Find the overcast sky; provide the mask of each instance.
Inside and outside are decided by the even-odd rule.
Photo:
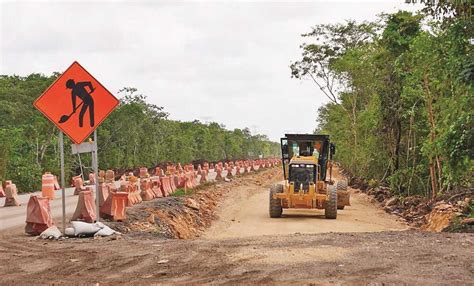
[[[0,0],[0,74],[11,74],[25,75],[36,73],[50,74],[55,71],[62,72],[76,59],[105,86],[115,94],[122,87],[134,87],[147,96],[150,102],[164,107],[172,119],[211,121],[222,123],[229,129],[249,127],[253,131],[267,135],[274,141],[286,132],[311,133],[316,124],[316,109],[327,101],[324,95],[309,81],[299,81],[290,77],[289,63],[300,58],[299,46],[303,41],[300,35],[316,24],[341,22],[347,19],[372,20],[380,13],[414,8],[403,0],[388,1],[335,1],[283,2],[255,1],[251,2],[211,1],[192,2],[162,1],[135,2],[99,1],[53,1],[29,2]]]

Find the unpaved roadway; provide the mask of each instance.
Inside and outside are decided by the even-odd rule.
[[[351,205],[343,210],[338,210],[337,220],[329,220],[324,218],[324,210],[284,210],[282,218],[270,218],[268,211],[269,192],[267,187],[243,186],[232,191],[219,209],[219,218],[204,235],[205,238],[215,239],[244,237],[264,235],[277,235],[301,233],[352,232],[370,232],[400,230],[408,229],[407,225],[399,221],[397,217],[386,213],[370,202],[365,194],[357,194],[351,188]],[[335,180],[342,179],[336,169],[335,173]]]
[[[267,219],[268,205],[268,186],[281,177],[277,174],[259,184],[243,184],[229,183],[232,188],[220,205],[220,217],[199,239],[183,240],[155,238],[148,236],[125,236],[116,238],[88,239],[69,239],[61,241],[43,241],[17,233],[0,233],[0,271],[3,275],[0,284],[10,285],[71,284],[183,284],[192,285],[209,283],[218,284],[368,284],[428,284],[473,285],[474,273],[473,257],[474,245],[472,234],[425,233],[415,230],[407,230],[405,225],[368,203],[367,198],[360,194],[353,193],[352,206],[340,212],[337,220],[324,220],[322,210],[312,214],[308,212],[293,212],[280,219]]]

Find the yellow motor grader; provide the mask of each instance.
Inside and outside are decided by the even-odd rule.
[[[332,158],[335,153],[335,145],[329,141],[329,135],[297,134],[285,134],[285,138],[281,138],[282,162],[283,171],[285,180],[275,185],[270,189],[269,208],[270,217],[274,218],[281,217],[283,209],[324,209],[326,219],[336,219],[338,210],[350,205],[350,196],[347,190],[347,181],[343,180],[338,181],[336,185],[332,178]],[[329,172],[329,178],[326,177]]]

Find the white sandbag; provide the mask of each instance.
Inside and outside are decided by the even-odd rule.
[[[89,223],[78,221],[71,221],[72,227],[73,225],[75,235],[78,236],[91,236],[101,229],[100,227],[93,223]]]
[[[40,238],[45,239],[59,239],[62,235],[62,234],[59,229],[55,226],[53,225],[44,231],[40,234]]]
[[[97,226],[102,228],[97,232],[96,232],[94,236],[109,236],[115,234],[120,234],[120,233],[112,229],[106,225],[100,222],[97,222],[96,225]]]
[[[97,232],[96,232],[94,236],[108,236],[112,235],[116,233],[116,231],[107,226],[101,229]]]
[[[65,233],[64,234],[69,237],[73,237],[75,236],[75,232],[74,228],[70,227],[69,227],[65,229]]]
[[[93,225],[95,225],[100,228],[102,229],[103,228],[107,226],[101,222],[97,222]]]

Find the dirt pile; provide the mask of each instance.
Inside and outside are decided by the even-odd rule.
[[[128,220],[124,222],[110,223],[111,226],[123,233],[133,236],[144,236],[149,235],[167,238],[172,238],[187,239],[199,236],[203,231],[209,227],[211,223],[216,217],[217,206],[224,194],[239,186],[253,184],[258,186],[280,174],[273,168],[258,172],[244,175],[234,178],[231,182],[227,182],[211,185],[204,186],[188,195],[173,197],[173,196],[145,202],[127,209]]]
[[[380,186],[376,181],[355,177],[341,166],[337,163],[336,166],[341,174],[349,178],[349,186],[371,196],[371,202],[377,204],[387,212],[395,214],[399,216],[412,226],[419,227],[424,230],[440,232],[441,231],[453,231],[474,232],[474,218],[472,218],[474,207],[474,201],[472,197],[474,190],[462,190],[454,194],[444,194],[435,200],[416,195],[404,197],[400,197],[394,194],[391,189],[385,186]]]
[[[390,188],[382,186],[372,187],[369,181],[358,178],[354,178],[350,180],[350,187],[356,188],[372,197],[371,202],[379,204],[386,212],[395,214],[401,217],[412,226],[419,227],[423,230],[439,232],[444,231],[472,231],[474,222],[469,218],[465,218],[466,214],[471,213],[471,198],[466,196],[463,200],[455,201],[446,201],[441,198],[437,200],[431,200],[422,196],[416,196],[401,197],[394,195]]]

